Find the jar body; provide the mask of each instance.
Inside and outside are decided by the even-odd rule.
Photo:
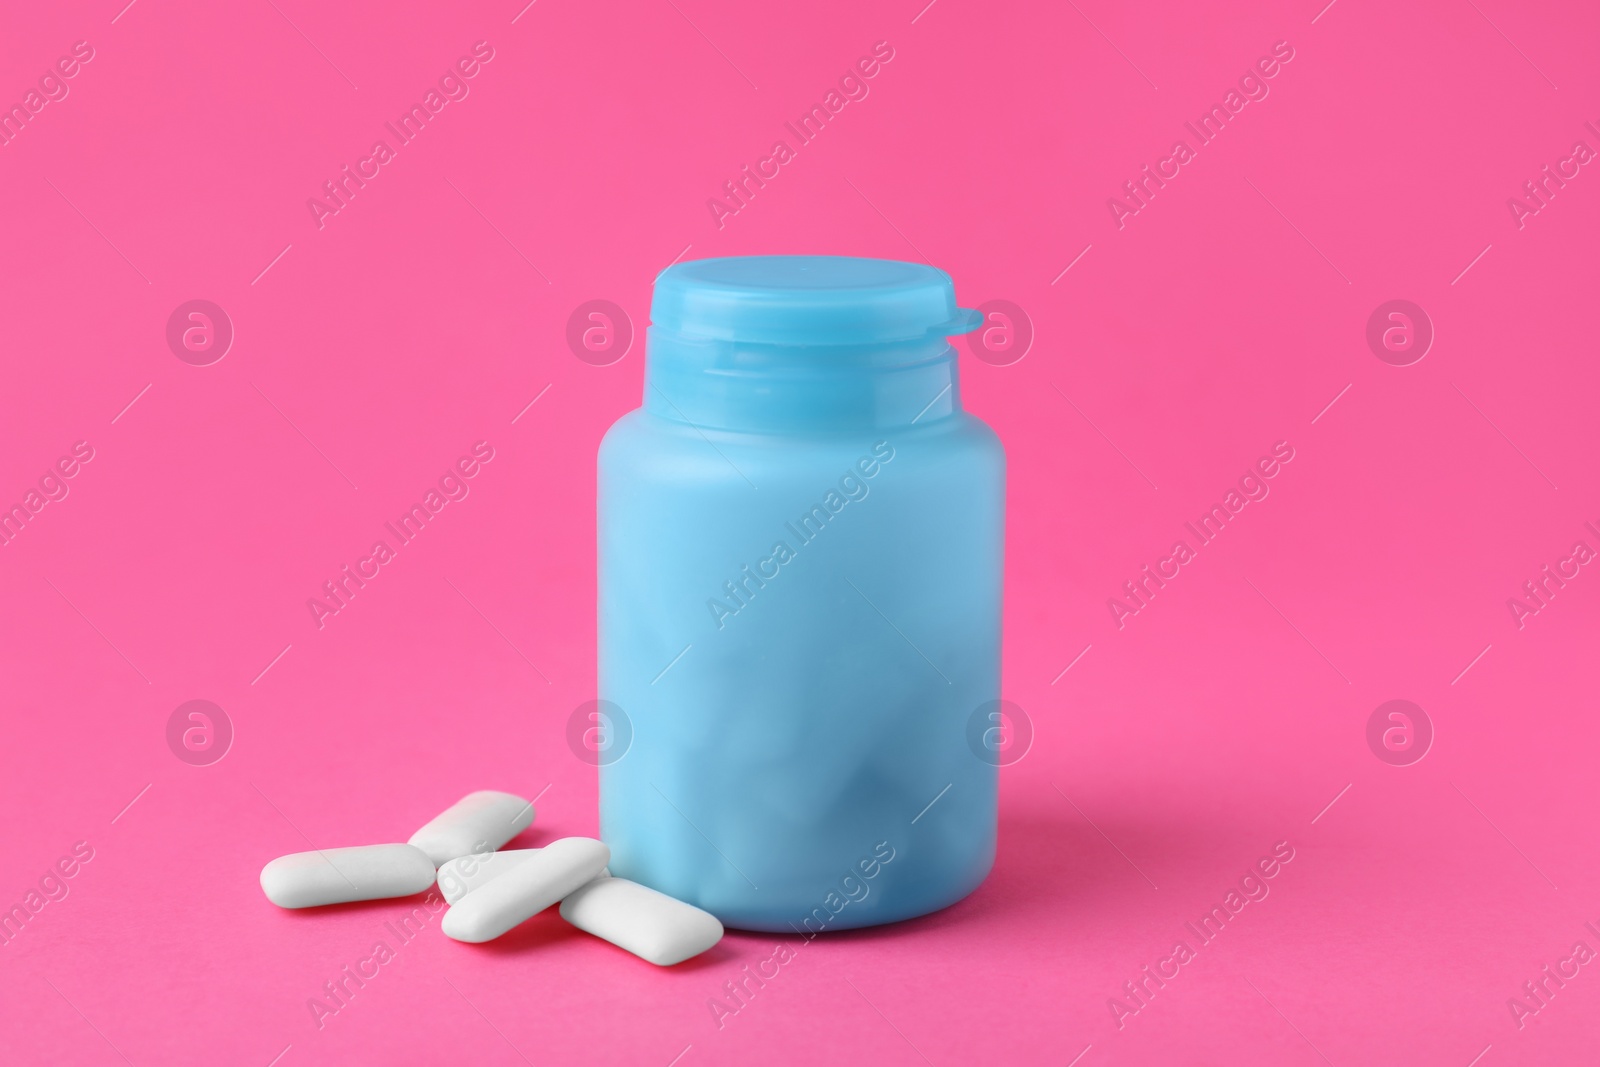
[[[969,742],[971,719],[1000,695],[1004,453],[991,429],[957,408],[926,422],[769,433],[713,429],[637,409],[614,424],[599,450],[599,696],[626,717],[626,750],[600,760],[600,826],[612,852],[611,871],[709,910],[731,928],[786,932],[846,929],[909,918],[947,906],[976,889],[993,864],[996,837],[997,767]]]

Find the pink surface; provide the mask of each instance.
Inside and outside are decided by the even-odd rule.
[[[113,1],[12,7],[0,45],[0,95],[31,116],[0,150],[6,217],[0,499],[17,504],[81,441],[0,556],[5,743],[0,750],[0,903],[40,906],[0,948],[0,1061],[32,1064],[636,1063],[1477,1064],[1575,1064],[1600,1039],[1600,861],[1594,849],[1594,649],[1600,618],[1594,326],[1600,20],[1589,5],[1301,3],[1009,5],[952,0],[771,6],[701,0],[440,4]],[[676,257],[822,251],[931,261],[952,272],[964,304],[1011,301],[1031,322],[1031,349],[963,360],[965,400],[1001,432],[1011,460],[1005,687],[1036,728],[1033,750],[1003,772],[1000,859],[979,893],[937,917],[811,943],[735,934],[702,959],[662,972],[544,915],[488,948],[387,933],[408,902],[284,913],[262,899],[256,872],[281,852],[400,838],[471,788],[543,793],[527,844],[596,831],[595,775],[565,744],[567,715],[594,695],[593,456],[605,427],[640,399],[643,345],[581,361],[567,345],[568,316],[587,300],[615,301],[642,337],[652,276]],[[494,459],[345,606],[319,620],[307,605],[479,441]],[[235,733],[224,760],[192,766],[168,718],[190,699],[219,704]],[[811,144],[786,129],[880,41],[893,52]],[[1187,530],[1280,441],[1294,452],[1211,544]],[[1418,363],[1415,349],[1368,347],[1368,317],[1395,298],[1424,308],[1435,337]],[[194,298],[220,305],[234,326],[230,349],[176,350],[167,320]],[[1399,698],[1423,709],[1434,739],[1396,753],[1367,739],[1374,709]],[[383,938],[395,956],[321,1027],[307,1003]],[[1210,942],[1189,930],[1276,847],[1291,856]],[[479,59],[410,144],[387,129],[479,43]],[[720,1027],[710,1000],[782,942],[794,955]],[[793,154],[746,204],[707,205],[781,138]],[[1149,564],[1170,577],[1136,613],[1107,606]],[[307,206],[348,165],[369,178],[337,212]],[[1237,111],[1209,144],[1188,128],[1244,79]],[[1525,597],[1546,564],[1569,575],[1548,600]]]

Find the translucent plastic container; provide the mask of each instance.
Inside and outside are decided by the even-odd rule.
[[[998,769],[970,739],[1000,693],[1004,454],[993,431],[961,409],[956,354],[945,338],[977,327],[978,313],[958,308],[947,274],[915,263],[835,257],[753,257],[692,261],[668,268],[655,282],[643,405],[610,428],[599,454],[599,693],[630,737],[600,768],[600,833],[612,849],[611,870],[709,910],[727,925],[752,930],[818,932],[884,923],[936,911],[973,892],[993,866]]]

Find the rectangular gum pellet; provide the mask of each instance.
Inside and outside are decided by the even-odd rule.
[[[476,853],[492,852],[532,824],[535,812],[532,802],[513,794],[491,790],[481,790],[469,794],[430,821],[412,835],[410,843],[428,855],[436,867],[454,859]]]
[[[260,883],[269,901],[283,908],[301,908],[356,901],[385,899],[416,894],[432,886],[435,876],[432,862],[422,851],[408,844],[384,844],[319,850],[288,855],[272,860],[261,870]]]
[[[437,882],[440,892],[447,904],[454,904],[469,892],[483,885],[537,854],[539,849],[521,849],[486,853],[475,853],[449,860],[438,868]]]
[[[479,943],[495,939],[597,877],[611,859],[608,847],[598,840],[574,837],[555,840],[532,856],[466,894],[447,911],[440,925],[444,934],[458,941]]]
[[[667,967],[704,952],[719,942],[724,932],[721,924],[711,913],[625,878],[597,878],[566,897],[559,908],[562,918],[578,928],[610,942],[654,964]]]

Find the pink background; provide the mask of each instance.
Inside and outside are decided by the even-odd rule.
[[[0,953],[0,1060],[51,1064],[630,1063],[1483,1064],[1573,1064],[1600,1039],[1600,974],[1585,966],[1520,1029],[1506,1002],[1600,926],[1594,662],[1600,579],[1588,566],[1519,630],[1506,601],[1600,523],[1593,308],[1600,176],[1588,165],[1520,229],[1506,201],[1600,126],[1600,17],[1576,2],[1278,3],[1010,5],[959,0],[771,5],[709,1],[435,3],[11,3],[0,45],[0,100],[17,101],[80,39],[95,55],[1,152],[6,370],[0,397],[0,503],[20,502],[55,460],[86,440],[95,456],[0,554],[4,742],[0,749],[0,906],[16,905],[79,840],[94,856]],[[580,362],[564,339],[574,307],[615,300],[642,335],[653,276],[676,257],[825,251],[931,261],[952,273],[964,304],[1012,300],[1037,332],[1026,358],[1001,367],[962,354],[966,404],[998,429],[1011,459],[1005,689],[1036,727],[1034,749],[1003,772],[1000,859],[979,893],[934,918],[812,942],[719,1031],[706,1002],[777,939],[734,934],[700,960],[663,972],[544,915],[489,948],[449,943],[432,924],[319,1031],[305,1003],[410,906],[395,901],[292,915],[263,900],[256,872],[281,852],[399,839],[468,789],[544,790],[527,844],[596,831],[595,774],[564,743],[568,713],[594,695],[593,456],[604,429],[640,399],[643,340],[609,367]],[[496,457],[429,529],[320,630],[305,604],[479,439]],[[1120,630],[1106,603],[1279,440],[1296,456],[1226,530]],[[720,230],[705,203],[881,40],[895,51],[869,88]],[[1227,128],[1120,230],[1106,203],[1281,40],[1295,55]],[[480,40],[494,59],[322,229],[305,204]],[[1420,363],[1391,367],[1366,346],[1367,317],[1394,297],[1419,303],[1438,335]],[[237,330],[225,359],[194,367],[167,348],[167,317],[194,297],[220,304]],[[1367,717],[1397,697],[1424,708],[1437,737],[1420,763],[1391,767],[1367,747]],[[167,718],[191,698],[219,703],[237,734],[221,762],[191,767],[167,747]],[[1296,855],[1211,945],[1185,931],[1280,840]],[[1182,938],[1197,956],[1119,1028],[1107,1003]]]

